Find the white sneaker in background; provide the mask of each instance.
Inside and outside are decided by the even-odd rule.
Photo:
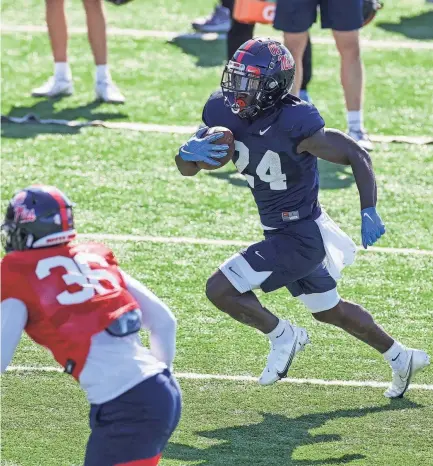
[[[102,81],[97,81],[95,86],[95,90],[97,98],[107,103],[123,104],[125,102],[125,98],[120,91],[116,85],[110,80],[106,80]]]
[[[32,90],[32,97],[54,97],[62,95],[70,95],[74,92],[72,80],[64,78],[58,78],[53,76],[48,79],[48,81],[41,86]]]

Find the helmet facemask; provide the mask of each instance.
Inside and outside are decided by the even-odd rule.
[[[257,67],[253,71],[249,70],[245,70],[245,65],[233,61],[229,61],[224,70],[221,82],[222,91],[225,98],[225,104],[230,107],[233,112],[242,118],[250,118],[256,115],[260,109],[258,103],[261,92],[262,84],[260,77],[260,71]]]
[[[6,253],[13,251],[22,251],[31,248],[34,240],[33,235],[25,230],[25,228],[18,227],[16,223],[12,222],[6,222],[1,225],[1,242],[4,249]]]
[[[277,80],[271,76],[266,76],[262,74],[260,68],[253,66],[246,66],[235,61],[230,61],[226,66],[224,70],[221,82],[221,86],[225,100],[225,104],[231,108],[232,112],[243,118],[254,118],[261,112],[273,106],[279,100],[283,97],[284,92],[280,87]]]

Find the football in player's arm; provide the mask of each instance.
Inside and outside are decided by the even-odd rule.
[[[221,89],[210,97],[203,110],[203,123],[210,127],[223,125],[233,132],[235,140],[235,153],[233,160],[239,172],[245,176],[257,205],[265,238],[228,259],[207,281],[206,292],[208,299],[219,309],[240,322],[256,328],[268,336],[271,347],[266,366],[259,380],[262,385],[271,384],[286,376],[294,357],[309,341],[307,331],[279,318],[261,304],[252,290],[260,288],[267,293],[283,287],[303,302],[316,320],[337,326],[380,352],[391,366],[393,374],[392,382],[385,395],[391,398],[403,396],[413,376],[429,364],[428,355],[423,351],[405,347],[382,329],[362,306],[343,299],[338,294],[336,281],[340,278],[342,269],[354,261],[356,245],[330,218],[322,208],[318,200],[319,182],[317,157],[333,163],[351,166],[360,196],[361,235],[364,248],[373,245],[385,232],[385,227],[376,209],[377,188],[370,155],[350,137],[337,130],[325,128],[325,123],[315,107],[290,94],[295,69],[294,60],[287,48],[272,39],[258,38],[247,41],[240,47],[225,67],[221,82]],[[192,176],[199,172],[196,162],[213,160],[218,165],[218,158],[225,156],[226,149],[212,145],[213,139],[200,130],[180,148],[175,160],[181,175]]]
[[[176,320],[168,307],[143,285],[120,269],[112,251],[102,244],[70,242],[76,237],[71,201],[55,187],[39,185],[20,190],[9,203],[2,229],[6,254],[1,263],[1,371],[7,370],[24,330],[37,343],[49,349],[58,363],[81,384],[90,404],[90,419],[91,431],[85,455],[84,466],[105,466],[117,464],[140,464],[151,466],[157,465],[167,441],[176,427],[180,417],[181,407],[180,389],[171,373],[175,352]],[[142,345],[138,333],[141,328],[150,331],[150,351]]]

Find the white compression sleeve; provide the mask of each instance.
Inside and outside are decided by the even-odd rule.
[[[27,309],[24,303],[17,299],[9,298],[1,302],[1,372],[4,372],[12,359],[16,348],[18,344],[27,321]]]
[[[176,319],[168,307],[155,295],[141,283],[123,271],[122,274],[127,286],[128,290],[137,302],[142,312],[142,327],[150,331],[150,349],[153,355],[159,360],[167,364],[169,368],[171,367],[175,356],[176,344]]]

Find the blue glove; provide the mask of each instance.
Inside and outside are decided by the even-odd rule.
[[[195,135],[190,138],[179,150],[179,155],[184,161],[195,162],[202,161],[214,166],[218,166],[221,164],[214,159],[225,157],[229,148],[228,144],[217,145],[219,144],[211,144],[216,140],[220,139],[225,133],[220,132],[205,136],[204,135],[209,128],[206,126],[197,131]]]
[[[361,232],[363,248],[367,249],[367,246],[372,246],[385,232],[385,227],[379,215],[376,211],[376,207],[369,207],[361,211],[362,223]]]

